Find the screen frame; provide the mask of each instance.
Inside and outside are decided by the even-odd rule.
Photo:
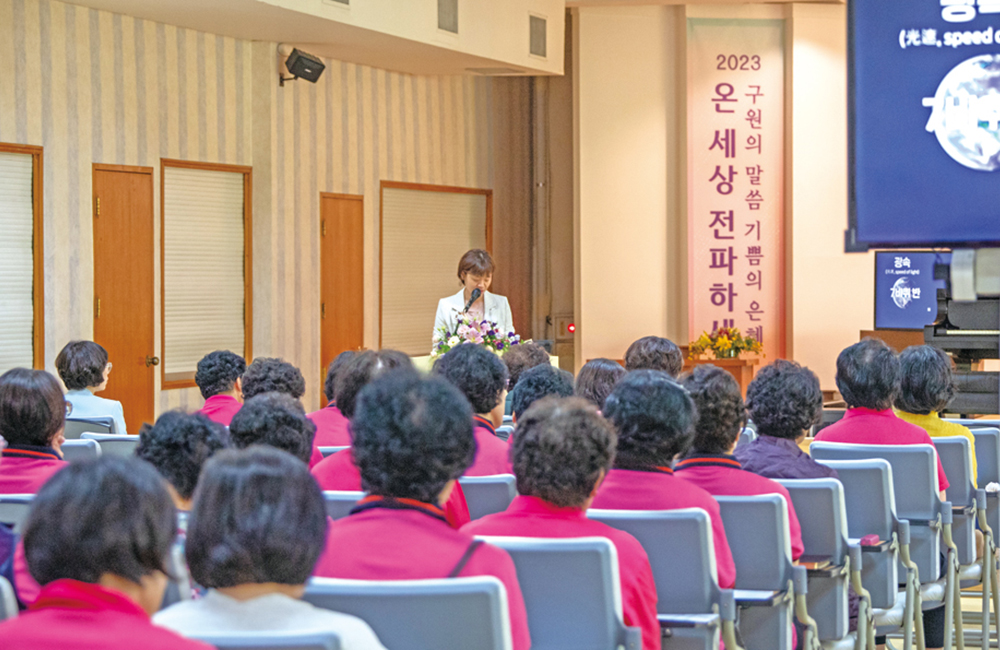
[[[945,254],[951,255],[955,252],[953,248],[937,247],[900,248],[900,249],[881,247],[870,250],[874,253],[873,262],[873,314],[872,331],[905,331],[910,332],[923,331],[927,326],[916,328],[878,327],[878,281],[879,275],[878,255],[883,254],[899,255],[930,254],[936,255]]]

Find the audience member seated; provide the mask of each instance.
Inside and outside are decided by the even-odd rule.
[[[654,336],[649,336],[638,339],[631,344],[625,354],[625,367],[628,372],[643,369],[664,371],[675,379],[681,372],[684,361],[683,356],[678,346],[668,339]]]
[[[354,417],[357,398],[362,389],[377,378],[392,371],[415,373],[410,358],[403,353],[394,350],[365,351],[350,362],[339,375],[336,384],[335,393],[342,412],[349,421]],[[312,473],[322,490],[353,491],[363,491],[361,474],[355,463],[353,451],[348,448],[330,456],[311,469]],[[461,486],[457,484],[444,505],[445,516],[453,527],[458,528],[471,519]]]
[[[734,455],[745,470],[772,479],[838,478],[836,471],[815,461],[798,447],[811,427],[822,420],[822,394],[818,379],[812,371],[792,361],[778,360],[759,370],[748,388],[746,405],[749,415],[757,426],[758,437],[749,444],[736,448]]]
[[[626,371],[618,362],[604,358],[597,358],[589,361],[581,368],[576,378],[574,392],[576,396],[583,398],[596,406],[599,410],[603,409],[605,401],[619,383],[626,375]]]
[[[842,419],[821,430],[814,438],[818,441],[858,444],[928,444],[933,446],[933,442],[925,430],[898,417],[892,410],[893,402],[900,393],[901,371],[899,358],[883,341],[867,338],[841,351],[837,359],[836,384],[848,408]],[[938,486],[943,499],[949,482],[938,458]]]
[[[210,646],[185,639],[150,622],[149,616],[159,609],[168,580],[166,561],[177,527],[173,504],[160,476],[149,465],[137,459],[106,456],[93,461],[72,464],[51,479],[38,493],[26,523],[24,542],[30,572],[43,586],[40,596],[26,613],[0,624],[0,645],[9,650],[135,650],[210,650]]]
[[[186,513],[191,510],[191,501],[203,467],[213,454],[229,446],[229,434],[224,427],[200,413],[188,414],[178,411],[171,411],[161,415],[152,426],[144,424],[139,434],[139,442],[135,453],[137,457],[151,464],[164,479],[175,506],[180,513],[185,513],[180,522],[182,531],[186,527]]]
[[[747,496],[765,494],[780,494],[787,504],[792,557],[797,560],[804,550],[799,522],[789,494],[785,488],[776,482],[743,469],[733,452],[746,419],[745,409],[739,386],[734,377],[720,367],[702,364],[686,375],[681,381],[694,400],[698,415],[691,452],[673,466],[678,476],[716,496]]]
[[[899,393],[895,400],[897,415],[903,420],[924,429],[931,437],[942,437],[961,436],[968,439],[970,448],[973,485],[976,485],[977,467],[974,436],[968,428],[959,424],[942,420],[940,414],[948,405],[956,394],[951,359],[940,349],[927,345],[907,347],[899,356],[901,372],[901,384]]]
[[[504,415],[512,415],[512,392],[524,371],[539,365],[551,364],[550,356],[543,347],[535,343],[524,343],[511,347],[503,356],[503,361],[507,368],[509,375]]]
[[[242,381],[243,396],[245,401],[261,393],[274,392],[284,394],[298,400],[305,394],[305,381],[299,369],[291,364],[280,359],[274,358],[259,357],[248,366]],[[308,463],[311,468],[320,462],[323,458],[318,448],[312,447]]]
[[[547,396],[560,397],[571,397],[574,391],[572,374],[547,364],[535,367],[523,372],[517,386],[513,389],[512,412],[515,420],[523,415],[533,403]],[[507,443],[513,441],[513,433]]]
[[[0,577],[6,578],[10,584],[16,588],[14,573],[14,565],[15,549],[17,545],[17,538],[12,531],[6,525],[0,524]],[[6,441],[0,435],[0,453],[6,446]],[[0,475],[2,475],[3,469],[3,460],[0,456]]]
[[[308,418],[300,401],[288,395],[276,391],[257,395],[247,400],[239,412],[234,416],[229,430],[232,446],[238,449],[244,449],[254,445],[265,445],[285,451],[308,465],[313,449],[313,440],[315,433],[315,426]]]
[[[441,378],[421,378],[414,373],[396,372],[380,377],[361,391],[352,423],[354,452],[364,485],[370,493],[349,516],[334,522],[329,528],[325,550],[316,567],[315,576],[369,580],[438,579],[449,577],[488,575],[496,576],[506,588],[514,650],[528,650],[530,643],[525,609],[513,562],[505,551],[487,544],[477,544],[469,534],[450,528],[441,505],[474,458],[475,448],[469,403],[456,388]]]
[[[736,571],[733,558],[726,536],[718,504],[708,492],[675,476],[671,466],[675,458],[686,452],[693,438],[696,413],[694,404],[688,393],[665,373],[657,371],[635,371],[627,375],[605,402],[604,416],[615,426],[618,437],[614,466],[608,473],[592,504],[592,508],[630,510],[670,510],[688,508],[702,508],[711,519],[719,585],[724,588],[734,588]]]
[[[241,356],[229,351],[214,351],[202,358],[197,365],[195,380],[205,401],[204,405],[199,412],[213,421],[225,426],[229,426],[234,415],[240,410],[244,397],[242,390],[242,376],[246,370],[246,362]]]
[[[504,512],[486,516],[463,527],[462,531],[475,535],[553,538],[606,537],[617,549],[624,621],[626,625],[641,628],[644,650],[660,650],[661,632],[657,617],[657,594],[647,554],[638,541],[629,534],[587,518],[585,514],[614,460],[616,436],[612,426],[588,403],[580,398],[554,399],[541,400],[520,416],[513,446],[513,459],[518,495]]]
[[[204,477],[198,487],[185,550],[193,579],[209,589],[204,598],[180,602],[154,615],[154,623],[186,635],[282,631],[302,633],[332,631],[339,634],[343,650],[385,650],[367,623],[355,617],[318,608],[301,600],[307,582],[324,547],[327,522],[322,495],[305,466],[289,454],[272,448],[256,446],[242,451],[231,450],[222,453],[207,463]]]
[[[447,380],[459,389],[469,401],[473,411],[474,433],[477,449],[474,462],[464,473],[468,476],[480,476],[502,474],[511,474],[513,470],[509,458],[510,446],[496,435],[496,428],[502,425],[508,377],[507,368],[497,355],[478,345],[458,345],[438,359],[433,368],[433,373]]]
[[[325,407],[308,415],[317,427],[314,443],[314,447],[335,446],[349,446],[351,442],[349,430],[349,420],[337,406],[335,391],[336,382],[339,375],[356,356],[355,351],[345,351],[338,355],[329,365],[324,385],[324,394],[328,402]]]
[[[114,433],[123,435],[127,433],[121,402],[97,397],[96,393],[106,390],[112,367],[106,349],[92,341],[72,341],[65,346],[56,357],[55,364],[59,375],[67,389],[65,400],[70,406],[68,415],[73,418],[112,417],[114,421]]]
[[[3,452],[3,470],[0,474],[0,494],[34,494],[53,475],[66,467],[61,451],[66,405],[62,391],[56,379],[47,372],[16,367],[0,376],[0,436],[8,442]]]

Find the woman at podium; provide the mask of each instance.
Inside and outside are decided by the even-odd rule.
[[[457,327],[457,316],[466,311],[473,320],[485,320],[495,322],[500,332],[508,334],[514,331],[511,311],[506,297],[488,292],[495,268],[494,261],[487,251],[480,249],[472,249],[465,253],[459,261],[457,275],[463,287],[456,294],[440,299],[437,310],[434,328],[435,333],[442,327],[453,333]]]

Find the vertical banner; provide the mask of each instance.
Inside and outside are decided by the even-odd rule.
[[[687,34],[687,92],[689,277],[689,331],[691,340],[703,332],[731,326],[761,341],[768,359],[782,357],[785,351],[784,320],[784,20],[747,20],[689,19]]]

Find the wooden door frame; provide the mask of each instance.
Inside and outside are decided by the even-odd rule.
[[[433,192],[471,194],[484,195],[486,199],[485,238],[485,248],[492,256],[493,242],[493,190],[489,189],[391,181],[381,180],[379,190],[379,280],[378,303],[378,348],[382,349],[383,311],[383,259],[384,255],[383,246],[383,221],[384,189],[400,189]]]
[[[161,158],[160,173],[160,245],[161,357],[165,357],[166,330],[165,325],[165,169],[169,167],[238,173],[243,175],[244,262],[244,356],[248,364],[252,359],[253,319],[253,290],[252,183],[252,167],[248,166],[200,162]],[[196,387],[195,379],[189,379],[166,381],[165,361],[160,365],[161,381],[161,390],[166,390]]]
[[[0,152],[5,153],[32,155],[33,250],[33,335],[32,339],[33,353],[33,365],[35,369],[45,369],[44,330],[44,222],[43,207],[44,203],[43,166],[43,147],[39,146],[7,143],[0,143]]]

